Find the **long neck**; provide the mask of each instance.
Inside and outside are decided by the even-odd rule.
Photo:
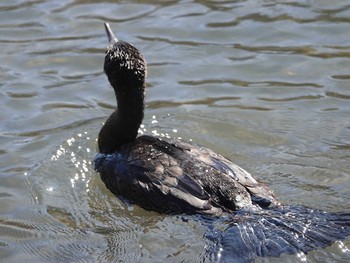
[[[134,141],[137,136],[139,128],[142,122],[144,115],[144,86],[135,89],[125,88],[118,88],[119,92],[116,92],[117,102],[118,105],[116,110],[109,117],[100,131],[98,141],[99,151],[103,153],[111,153],[119,149],[124,144]]]

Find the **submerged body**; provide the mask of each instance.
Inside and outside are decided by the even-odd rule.
[[[253,255],[266,256],[277,256],[284,253],[306,252],[315,248],[327,245],[350,234],[350,213],[328,213],[299,206],[283,206],[278,203],[270,189],[256,180],[247,172],[224,157],[206,148],[180,140],[147,136],[137,137],[139,127],[143,119],[146,70],[146,62],[138,49],[126,42],[118,40],[113,34],[108,24],[104,24],[110,43],[106,52],[104,70],[115,92],[117,100],[117,108],[108,119],[100,131],[98,140],[99,152],[94,161],[95,166],[107,188],[113,193],[149,210],[171,214],[190,214],[199,213],[212,216],[229,215],[233,224],[222,234],[217,242],[221,244],[226,254],[233,253],[232,257],[244,253],[243,259],[254,259]],[[232,239],[239,239],[238,245]]]

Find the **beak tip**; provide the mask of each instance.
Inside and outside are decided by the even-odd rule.
[[[118,40],[115,36],[109,25],[109,23],[104,23],[105,28],[108,39],[110,44],[114,44],[114,43],[118,42]]]

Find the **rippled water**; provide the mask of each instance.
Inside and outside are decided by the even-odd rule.
[[[0,109],[0,151],[1,157],[0,180],[0,258],[7,262],[137,262],[191,262],[204,260],[207,241],[203,236],[205,229],[199,222],[145,211],[137,207],[128,207],[109,192],[92,169],[91,161],[96,151],[96,139],[100,126],[115,106],[115,99],[102,70],[104,51],[107,43],[102,22],[109,22],[119,38],[127,40],[141,49],[149,64],[147,108],[144,124],[147,133],[154,131],[192,140],[222,153],[270,185],[282,202],[297,203],[333,211],[349,211],[350,185],[350,37],[349,24],[350,6],[347,1],[127,1],[112,2],[74,1],[13,1],[5,0],[0,2]],[[342,251],[338,243],[307,255],[308,262],[350,262],[350,253]],[[282,261],[301,261],[297,256],[283,256]],[[260,259],[279,263],[281,259]],[[348,238],[344,243],[349,248],[350,242]]]

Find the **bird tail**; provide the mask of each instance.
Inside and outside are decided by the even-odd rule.
[[[350,213],[330,213],[319,210],[312,209],[302,206],[293,205],[260,210],[242,210],[229,217],[219,220],[225,220],[220,223],[220,231],[217,227],[213,231],[209,231],[207,237],[215,242],[216,260],[220,262],[251,262],[257,257],[277,257],[283,254],[297,254],[302,255],[312,250],[325,247],[329,245],[335,241],[343,239],[350,235]]]

